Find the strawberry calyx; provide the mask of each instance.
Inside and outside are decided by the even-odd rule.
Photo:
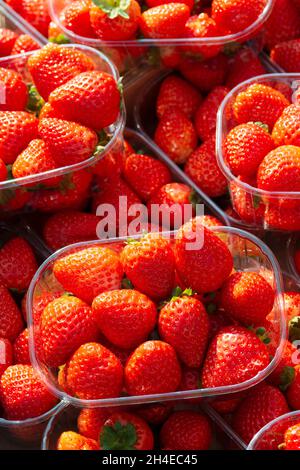
[[[234,56],[239,49],[241,49],[242,46],[241,45],[239,42],[234,42],[234,41],[229,43],[225,45],[224,44],[223,52],[226,56],[230,57]]]
[[[29,97],[27,107],[28,110],[35,113],[38,116],[41,110],[45,103],[45,102],[38,92],[36,87],[34,85],[30,84],[28,85],[28,89]]]
[[[171,295],[171,301],[176,299],[177,298],[186,296],[190,297],[194,296],[196,292],[194,292],[191,288],[187,288],[183,290],[178,286],[174,288]]]
[[[70,40],[65,35],[61,33],[55,37],[49,39],[49,42],[60,45],[65,44],[69,44],[70,42]]]
[[[100,443],[101,449],[106,450],[134,450],[137,442],[137,435],[135,427],[130,423],[123,424],[118,421],[112,425],[104,425],[100,435]]]
[[[296,340],[300,340],[300,316],[296,316],[289,321],[289,338],[291,342],[295,341]]]
[[[289,386],[290,386],[293,381],[295,377],[295,371],[294,367],[290,366],[285,366],[282,371],[280,375],[280,383],[279,387],[281,390],[281,391],[285,392]]]
[[[124,289],[133,289],[134,287],[130,280],[128,278],[124,278],[121,283],[121,287]]]
[[[269,126],[266,124],[262,122],[258,121],[256,122],[254,122],[254,124],[260,127],[266,131],[268,134],[269,132]]]
[[[190,203],[192,204],[194,210],[196,210],[196,206],[201,203],[201,199],[199,195],[193,190],[192,190],[188,198]]]
[[[92,0],[94,4],[100,8],[110,19],[113,19],[119,16],[120,16],[125,19],[129,19],[129,15],[128,15],[127,11],[130,5],[130,0]]]
[[[255,329],[253,326],[248,327],[248,329],[256,334],[256,335],[265,345],[270,344],[271,340],[267,333],[266,329],[263,327],[259,327]]]

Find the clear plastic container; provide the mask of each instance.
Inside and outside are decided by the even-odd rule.
[[[102,50],[108,55],[117,63],[119,63],[119,69],[129,71],[136,65],[143,63],[150,64],[159,63],[158,52],[160,56],[174,48],[180,53],[187,50],[187,45],[194,46],[219,46],[224,49],[235,47],[251,38],[252,39],[259,37],[264,25],[272,10],[274,4],[274,0],[265,0],[265,6],[263,11],[256,21],[244,30],[237,33],[224,36],[200,38],[153,39],[143,38],[134,40],[118,41],[103,41],[99,39],[85,37],[77,35],[65,27],[61,20],[61,14],[65,7],[70,4],[73,0],[48,0],[50,15],[52,19],[59,27],[64,35],[75,43],[85,44]],[[261,47],[262,42],[258,38],[256,43],[257,49]],[[132,69],[130,73],[134,74]]]
[[[284,433],[289,427],[300,423],[300,411],[296,411],[287,413],[277,418],[270,422],[266,425],[256,434],[248,445],[247,450],[277,450],[279,445],[283,443],[284,439]]]
[[[109,140],[104,149],[91,157],[79,163],[59,168],[39,174],[0,182],[0,201],[6,199],[7,194],[10,200],[12,196],[12,191],[21,190],[26,190],[27,185],[36,185],[51,177],[70,175],[77,171],[86,169],[97,163],[108,153],[112,151],[117,152],[121,152],[123,148],[123,133],[125,122],[125,110],[122,98],[121,99],[121,111],[115,123],[105,129]],[[112,75],[117,82],[119,79],[119,75],[117,70],[111,61],[104,55],[100,52],[87,46],[81,45],[63,45],[59,47],[62,47],[78,49],[90,57],[96,65],[96,69],[103,71]],[[17,67],[18,71],[22,74],[26,83],[30,83],[30,77],[26,66],[28,58],[32,52],[21,55],[0,59],[0,67]],[[6,211],[12,212],[10,206],[5,204],[0,204],[0,214]],[[26,209],[30,211],[30,198],[25,207],[23,205],[22,212]],[[36,195],[39,190],[30,192]]]
[[[227,179],[233,208],[243,219],[247,218],[247,223],[251,226],[267,230],[284,231],[288,232],[300,230],[300,192],[273,192],[261,190],[241,181],[235,176],[231,172],[226,162],[223,151],[223,142],[230,130],[236,125],[230,116],[231,107],[237,95],[253,83],[257,83],[271,85],[282,83],[289,85],[293,92],[299,87],[300,74],[275,74],[263,75],[250,79],[237,86],[227,95],[219,109],[217,119],[217,139],[216,144],[218,164],[221,170]],[[289,204],[287,208],[287,200]]]
[[[286,246],[286,253],[288,265],[289,269],[292,274],[298,281],[300,284],[300,275],[296,268],[295,261],[295,257],[296,251],[300,249],[300,242],[299,235],[300,234],[296,233],[290,236]]]
[[[274,308],[275,320],[278,326],[278,346],[274,357],[268,366],[254,377],[244,382],[235,385],[189,391],[179,391],[171,393],[146,395],[142,396],[132,396],[109,399],[82,400],[67,394],[59,387],[57,379],[57,371],[48,367],[36,353],[35,345],[37,336],[39,332],[39,326],[33,322],[32,309],[36,297],[44,292],[55,291],[61,288],[53,273],[53,265],[55,261],[71,252],[77,251],[85,247],[94,245],[101,246],[108,246],[119,251],[127,239],[113,239],[75,244],[60,250],[47,259],[39,269],[33,279],[28,292],[27,303],[27,310],[29,319],[31,360],[34,367],[39,373],[51,392],[55,394],[61,399],[65,399],[75,406],[80,407],[89,407],[138,404],[161,401],[200,397],[209,397],[229,394],[245,390],[257,384],[266,378],[276,366],[280,359],[286,336],[286,324],[283,311],[282,296],[282,281],[279,266],[275,257],[266,245],[254,236],[238,229],[227,227],[215,227],[211,229],[225,241],[233,256],[234,266],[239,271],[251,270],[261,272],[267,271],[276,293]],[[172,238],[175,234],[168,233],[167,235]]]

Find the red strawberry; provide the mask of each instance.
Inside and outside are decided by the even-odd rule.
[[[184,171],[194,182],[201,190],[211,197],[217,197],[223,195],[227,192],[227,181],[223,174],[219,169],[216,158],[215,141],[215,136],[213,135],[197,148],[194,151],[189,157],[184,167]]]
[[[42,344],[42,359],[49,367],[57,367],[63,365],[70,357],[75,352],[78,347],[87,342],[96,340],[98,332],[93,313],[90,307],[78,298],[64,294],[63,296],[50,302],[45,308],[42,314],[40,321],[39,339]]]
[[[166,111],[169,111],[175,107],[182,111],[190,120],[193,117],[202,100],[200,93],[189,83],[176,75],[171,75],[164,79],[160,87],[159,93],[156,104],[156,112],[159,119],[161,119]]]
[[[18,291],[22,291],[28,288],[32,278],[34,275],[38,267],[33,250],[27,241],[20,237],[15,237],[5,243],[0,250],[0,276],[3,282],[8,288],[17,290]]]
[[[295,370],[294,365],[295,367],[294,359],[297,355],[297,349],[293,344],[288,341],[286,341],[285,347],[279,363],[275,369],[268,378],[268,382],[269,382],[273,385],[277,386],[283,391],[285,391],[293,381],[295,376]],[[265,333],[268,335],[268,332]]]
[[[221,304],[227,314],[243,323],[247,325],[258,324],[266,319],[266,316],[272,311],[274,300],[274,291],[266,280],[260,275],[254,272],[236,272],[227,279],[222,287],[221,298]]]
[[[266,384],[263,384],[253,390],[251,394],[243,400],[234,414],[233,421],[233,427],[240,437],[247,443],[249,443],[253,436],[265,425],[272,420],[288,412],[288,407],[284,396],[279,389]]]
[[[81,435],[99,442],[99,435],[102,428],[110,413],[110,410],[106,408],[97,408],[93,409],[85,408],[80,411],[77,421],[78,430]]]
[[[200,139],[204,141],[208,139],[215,133],[216,127],[216,118],[219,107],[225,97],[230,90],[226,87],[222,86],[218,86],[212,89],[212,90],[200,105],[196,112],[195,119],[195,128]]]
[[[271,51],[270,58],[275,62],[286,72],[290,73],[299,71],[300,63],[300,39],[293,39],[291,40],[282,42],[276,45]]]
[[[209,323],[208,316],[202,303],[193,297],[185,296],[183,292],[183,297],[173,297],[171,301],[164,306],[159,315],[158,325],[160,337],[165,341],[172,345],[183,363],[189,367],[199,368],[201,366],[208,339]]]
[[[2,190],[0,196],[0,209],[3,211],[11,211],[9,212],[17,211],[24,208],[31,198],[31,193],[27,192],[25,188],[19,188],[21,189],[15,188],[17,189]]]
[[[128,278],[136,289],[155,300],[159,300],[168,297],[171,293],[174,282],[175,270],[175,263],[173,251],[170,242],[157,234],[149,234],[139,240],[134,240],[128,243],[123,250],[121,254],[121,259],[125,273]]]
[[[181,382],[179,388],[179,390],[183,391],[196,390],[201,388],[201,384],[200,375],[199,369],[185,368],[182,371],[182,375]],[[201,398],[195,398],[193,399],[188,399],[189,404],[190,403],[199,403],[200,400],[201,402]]]
[[[15,365],[8,367],[2,376],[0,382],[0,395],[6,419],[13,420],[23,420],[39,416],[50,410],[56,404],[57,400],[48,390],[31,365]]]
[[[0,79],[1,87],[3,87],[5,94],[5,101],[0,103],[0,111],[21,111],[25,110],[28,98],[27,87],[23,80],[21,75],[16,72],[12,70],[0,67]]]
[[[30,36],[26,34],[21,34],[17,39],[14,44],[13,48],[11,52],[11,55],[16,55],[21,54],[39,49],[40,45]]]
[[[0,111],[0,158],[7,164],[12,164],[17,157],[27,146],[31,140],[37,138],[38,134],[38,121],[35,116],[26,112],[18,111]]]
[[[18,37],[17,33],[9,29],[4,28],[0,28],[0,57],[3,57],[11,55],[11,52],[16,41]]]
[[[158,124],[155,133],[154,139],[156,143],[175,163],[180,164],[184,163],[196,147],[197,143],[197,136],[192,122],[187,118],[185,114],[178,109],[174,108],[168,112],[166,112]]]
[[[197,292],[211,292],[219,289],[231,272],[233,267],[233,262],[231,253],[225,243],[216,235],[211,231],[203,226],[200,219],[194,218],[181,227],[176,236],[175,247],[175,251],[176,267],[180,277],[184,282],[187,285]]]
[[[30,362],[29,343],[29,332],[28,328],[25,328],[19,335],[16,339],[13,345],[13,350],[14,360],[16,364],[26,364],[30,365],[31,361]]]
[[[285,107],[289,105],[288,101],[282,93],[268,86],[254,83],[248,87],[245,91],[240,92],[237,96],[233,105],[233,111],[234,117],[239,124],[245,123],[250,121],[261,122],[267,125],[271,130]]]
[[[2,159],[0,159],[0,182],[3,181],[5,181],[7,179],[8,173],[6,166]]]
[[[93,240],[97,238],[96,231],[99,218],[92,214],[71,210],[69,211],[59,212],[51,216],[46,222],[43,228],[43,236],[45,241],[50,248],[54,250],[57,250],[65,246],[83,241]]]
[[[268,350],[266,346],[252,331],[240,326],[230,326],[221,328],[210,344],[203,368],[202,375],[202,383],[205,388],[225,386],[241,383],[254,377],[260,372],[267,367],[270,361]]]
[[[94,451],[101,450],[97,441],[89,438],[84,437],[77,433],[72,431],[64,431],[60,436],[57,442],[57,450],[62,451]]]
[[[163,402],[161,403],[157,403],[142,405],[142,407],[136,410],[137,414],[150,424],[155,425],[159,425],[163,423],[167,418],[171,412],[173,408],[172,404],[169,402]]]
[[[212,5],[212,17],[223,31],[228,31],[231,33],[237,33],[242,31],[254,23],[263,12],[266,5],[264,0],[252,0],[245,2],[242,0],[213,0]]]
[[[59,113],[52,107],[50,103],[46,102],[42,107],[39,115],[39,119],[41,120],[45,118],[50,118],[63,119],[63,115]]]
[[[165,164],[158,160],[150,156],[133,153],[126,158],[123,170],[123,176],[136,193],[141,199],[146,201],[162,186],[171,182],[171,173]]]
[[[156,308],[154,303],[144,295],[134,290],[123,289],[104,292],[95,298],[92,305],[94,315],[100,330],[109,341],[118,347],[126,349],[132,349],[136,347],[141,343],[145,341],[155,326],[157,313]]]
[[[292,207],[295,202],[291,200],[287,199],[282,201],[281,207],[274,205],[270,204],[266,209],[264,217],[264,224],[268,227],[273,228],[284,231],[300,231],[300,207]]]
[[[183,3],[169,3],[161,5],[149,9],[142,13],[139,24],[141,31],[145,37],[154,39],[157,38],[164,39],[175,38],[179,38],[183,36],[185,31],[185,24],[190,15],[189,7]]]
[[[292,0],[276,0],[271,14],[266,23],[265,42],[268,48],[273,48],[276,44],[300,37],[300,13]]]
[[[8,339],[2,338],[0,338],[0,378],[7,368],[13,364],[13,348],[11,343]]]
[[[27,21],[43,35],[47,37],[48,26],[50,22],[50,17],[48,11],[48,5],[46,0],[19,0],[17,5],[15,0],[7,0],[6,2],[13,8]]]
[[[76,0],[68,4],[67,3],[62,13],[63,19],[63,24],[67,30],[68,29],[77,35],[84,37],[91,38],[96,37],[95,33],[91,25],[90,10],[93,4],[90,0]],[[49,36],[49,29],[48,34]]]
[[[118,0],[112,4],[105,4],[104,7],[102,2],[96,0],[90,9],[90,17],[91,25],[97,37],[105,41],[122,41],[130,39],[134,36],[138,28],[140,16],[141,16],[141,9],[139,3],[135,0],[128,0],[124,2]]]
[[[0,337],[12,341],[16,338],[23,329],[23,321],[21,313],[18,307],[10,293],[8,289],[0,282],[0,313]]]
[[[120,261],[116,253],[110,249],[105,247],[95,245],[64,256],[56,261],[53,267],[53,271],[56,278],[61,283],[65,290],[71,292],[84,301],[90,304],[96,296],[103,292],[120,288],[121,282],[123,275],[123,269]]]
[[[263,125],[249,122],[251,123],[242,124],[233,128],[226,137],[224,143],[224,154],[226,162],[234,175],[250,176],[254,175],[266,155],[274,149],[275,145],[273,139]]]
[[[43,173],[56,169],[57,165],[48,147],[42,139],[34,139],[29,144],[25,150],[17,157],[12,167],[12,173],[14,178],[20,178]],[[54,177],[41,180],[41,184],[52,187],[58,185],[61,179],[60,177]],[[33,186],[38,183],[32,183]]]
[[[210,16],[205,13],[200,14],[191,16],[187,21],[185,25],[185,31],[184,36],[188,39],[201,39],[214,37],[222,35],[215,21]],[[187,52],[199,55],[201,59],[208,59],[215,56],[219,53],[221,49],[221,45],[207,45],[209,46],[194,44],[196,45],[189,44],[188,46],[184,46],[184,48]]]
[[[162,449],[169,450],[208,450],[212,442],[212,428],[210,422],[206,416],[202,413],[189,410],[175,411],[167,420],[164,424],[160,432],[160,444]]]
[[[39,132],[41,136],[50,150],[53,158],[58,166],[64,166],[72,165],[86,160],[91,157],[95,151],[98,140],[97,134],[92,130],[73,122],[52,118],[45,118],[39,121]]]
[[[276,122],[273,129],[272,133],[272,137],[277,147],[278,146],[289,145],[293,145],[300,146],[300,115],[299,106],[292,104],[284,109],[282,113]]]
[[[115,80],[110,74],[99,71],[90,71],[81,73],[55,89],[49,96],[49,102],[53,108],[67,120],[74,121],[98,131],[114,123],[119,115],[120,107],[120,92],[117,84]]]
[[[175,351],[172,346],[164,342],[156,340],[157,341],[148,341],[140,345],[132,354],[129,358],[125,368],[125,384],[127,392],[131,395],[144,395],[173,392],[177,390],[179,386],[181,378],[181,369]]]
[[[100,434],[100,445],[102,450],[152,450],[154,446],[154,436],[148,424],[140,417],[134,414],[120,411],[112,414],[105,422]]]
[[[51,92],[62,85],[66,83],[74,77],[82,72],[94,70],[95,65],[91,59],[85,54],[78,50],[65,48],[55,44],[49,44],[31,55],[28,60],[28,69],[31,75],[35,85],[38,91],[43,98],[47,100]]]
[[[224,54],[220,54],[204,61],[200,61],[192,57],[184,57],[179,64],[179,69],[182,75],[189,81],[202,91],[204,92],[208,92],[217,86],[223,84],[227,72],[228,60]]]
[[[189,8],[191,10],[193,9],[194,5],[194,0],[175,0],[177,1],[171,0],[146,0],[146,3],[149,8],[152,8],[161,5],[169,3],[182,3],[186,4]]]
[[[123,383],[123,368],[118,358],[106,348],[100,344],[96,343],[86,343],[77,349],[66,366],[66,373],[67,385],[74,395],[81,399],[91,400],[96,399],[112,398],[120,396]]]
[[[295,364],[294,371],[295,371],[295,375],[293,380],[291,384],[288,388],[286,393],[286,397],[289,405],[291,408],[295,410],[299,410],[300,406],[300,365]],[[296,354],[296,358],[299,362],[299,356],[300,355]],[[294,362],[294,359],[292,357],[292,361]]]
[[[252,194],[247,191],[240,185],[233,182],[230,185],[231,195],[234,209],[240,218],[246,222],[260,224],[264,221],[266,207],[263,200],[258,197],[252,197]],[[245,177],[239,177],[237,179],[248,184],[251,186],[256,187],[256,181],[253,181],[253,178]]]
[[[280,451],[281,450],[290,451],[300,450],[300,424],[295,424],[287,429],[284,436],[284,444],[279,446]]]
[[[265,69],[256,53],[251,48],[247,47],[243,47],[240,51],[238,51],[231,61],[230,65],[226,79],[226,87],[233,88],[237,85],[253,77],[267,73],[266,69]]]

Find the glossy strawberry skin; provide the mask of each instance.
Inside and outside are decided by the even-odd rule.
[[[26,34],[21,34],[17,39],[14,44],[13,48],[11,52],[11,55],[15,55],[23,53],[30,52],[36,50],[40,48],[39,44],[30,36]]]
[[[300,114],[299,109],[297,105],[292,104],[285,108],[281,115],[276,122],[273,128],[272,137],[276,145],[276,146],[291,145],[300,146]]]
[[[34,115],[21,111],[0,111],[0,124],[1,128],[0,133],[0,156],[6,164],[12,164],[20,153],[26,148],[30,141],[38,137],[38,121]]]
[[[184,35],[189,39],[201,39],[214,37],[222,35],[215,21],[209,16],[205,13],[200,13],[200,15],[192,15],[187,21],[185,25],[185,31]],[[221,49],[221,45],[211,45],[207,46],[203,45],[195,45],[189,44],[188,46],[184,46],[185,50],[190,53],[199,54],[201,59],[208,59],[215,56],[219,53]]]
[[[133,349],[146,340],[148,336],[155,326],[157,314],[155,304],[144,295],[134,290],[121,289],[102,293],[94,299],[92,306],[96,321],[100,330],[109,341],[120,348],[127,349]]]
[[[18,37],[18,34],[17,34],[11,30],[6,28],[0,28],[0,57],[2,57],[9,56]]]
[[[30,365],[31,363],[30,359],[29,346],[29,332],[28,328],[25,328],[19,335],[16,339],[13,345],[13,349],[14,361],[17,364],[26,364]]]
[[[256,21],[265,8],[265,2],[262,0],[258,1],[254,0],[249,1],[241,0],[231,0],[227,1],[221,0],[213,0],[212,5],[212,17],[222,30],[231,32],[232,33],[237,33],[244,30]]]
[[[0,338],[0,378],[7,368],[13,364],[14,355],[13,348],[11,343],[8,339],[4,338]]]
[[[215,133],[216,127],[216,120],[217,112],[223,100],[229,91],[229,88],[222,86],[217,86],[211,91],[200,105],[197,110],[195,117],[195,128],[200,139],[204,141],[208,139]]]
[[[237,85],[253,77],[265,74],[267,72],[256,53],[251,48],[247,47],[243,47],[240,51],[237,52],[230,63],[230,65],[226,79],[226,86],[232,89]]]
[[[273,48],[276,44],[293,39],[298,38],[300,34],[300,15],[299,11],[292,0],[276,0],[276,1],[271,14],[266,23],[265,42],[268,48]]]
[[[182,362],[189,367],[194,368],[201,366],[208,339],[209,321],[206,311],[202,303],[198,300],[191,297],[178,297],[173,299],[160,311],[158,323],[159,333],[162,340],[167,342],[172,345]]]
[[[228,65],[228,59],[224,54],[220,54],[212,58],[202,61],[197,60],[192,57],[183,57],[180,62],[179,69],[182,75],[202,92],[209,92],[215,87],[223,84],[226,76]]]
[[[212,430],[211,425],[207,417],[201,413],[187,410],[173,412],[164,424],[160,432],[160,444],[162,449],[173,450],[206,450],[210,447],[212,439]]]
[[[268,378],[268,382],[275,386],[280,387],[284,390],[290,385],[291,378],[296,372],[294,368],[295,364],[294,359],[297,355],[297,350],[295,346],[287,340],[281,358],[281,359],[277,366]]]
[[[18,307],[10,293],[6,287],[0,282],[0,291],[1,313],[1,319],[0,334],[1,338],[8,339],[13,342],[23,329],[24,326],[21,313]]]
[[[64,431],[60,436],[57,443],[57,451],[94,451],[101,450],[97,441],[83,436],[75,432],[71,431]]]
[[[129,358],[125,367],[125,386],[129,395],[144,395],[162,393],[166,393],[176,391],[180,383],[181,377],[181,369],[175,351],[172,346],[164,342],[158,341],[148,341],[140,345],[132,354]]]
[[[17,5],[17,12],[27,21],[43,35],[47,37],[48,26],[50,22],[50,17],[48,11],[48,6],[46,0],[20,0],[19,5]],[[14,0],[6,2],[12,4],[12,8],[14,8],[15,4]]]
[[[98,295],[103,292],[120,288],[121,282],[123,275],[123,269],[120,261],[116,253],[111,250],[111,249],[99,246],[92,246],[65,256],[59,259],[54,263],[53,270],[54,274],[65,290],[71,292],[87,303],[91,304],[94,298]]]
[[[91,0],[76,0],[71,3],[64,8],[61,17],[63,17],[63,23],[65,28],[80,36],[91,38],[96,37],[95,33],[91,25],[90,13],[90,9],[92,6]]]
[[[0,182],[3,181],[5,181],[7,178],[8,174],[6,166],[2,159],[0,159]]]
[[[296,72],[299,70],[300,58],[300,39],[293,39],[291,40],[282,42],[276,45],[271,51],[270,55],[271,59],[281,67],[285,72],[290,73]]]
[[[28,94],[27,87],[22,78],[20,74],[12,70],[0,67],[0,79],[1,85],[5,90],[5,102],[0,104],[0,111],[23,111],[25,110],[28,98]]]
[[[172,3],[168,3],[146,10],[141,16],[139,25],[142,32],[145,37],[154,39],[159,38],[164,39],[175,38],[179,38],[183,36],[185,24],[189,17],[190,13],[188,6],[184,4]]]
[[[289,427],[285,433],[284,438],[284,446],[285,444],[284,450],[292,451],[299,450],[300,450],[300,426],[299,424],[295,424],[294,426]]]
[[[143,405],[136,410],[137,414],[150,424],[153,425],[159,425],[163,423],[167,418],[170,414],[173,409],[173,405],[169,402],[164,402],[160,403],[156,403]]]
[[[93,439],[99,443],[99,435],[102,428],[110,413],[110,410],[105,408],[99,408],[93,409],[85,408],[80,411],[77,421],[78,430],[81,435],[88,438]]]

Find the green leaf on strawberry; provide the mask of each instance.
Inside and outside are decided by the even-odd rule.
[[[94,4],[100,8],[103,12],[107,14],[110,19],[113,19],[119,16],[120,16],[126,19],[129,19],[129,14],[128,16],[127,10],[130,5],[130,0],[92,0]]]
[[[119,422],[117,422],[112,426],[104,426],[102,433],[101,431],[100,442],[101,448],[104,450],[133,450],[134,446],[137,441],[137,436],[136,431],[134,426],[130,423],[123,425]]]

